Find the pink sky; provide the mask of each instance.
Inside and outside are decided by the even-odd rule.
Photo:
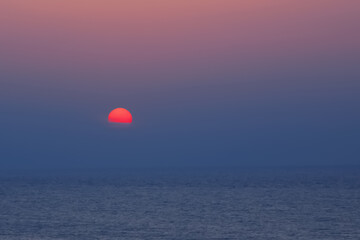
[[[3,166],[43,164],[49,166],[71,165],[77,162],[87,167],[89,158],[95,166],[112,166],[120,150],[127,165],[149,166],[153,163],[178,166],[212,164],[216,166],[258,162],[270,167],[272,163],[330,164],[359,163],[360,115],[359,111],[360,93],[360,0],[48,0],[0,0],[0,118]],[[118,131],[107,127],[108,113],[119,106],[128,109],[134,117],[132,127]]]
[[[322,60],[339,55],[348,57],[359,56],[360,31],[358,31],[360,2],[356,0],[341,1],[337,0],[307,0],[295,1],[281,0],[277,1],[259,0],[196,0],[192,1],[176,0],[130,0],[126,1],[112,0],[97,1],[93,0],[1,0],[0,5],[0,47],[1,51],[0,62],[7,70],[30,72],[35,71],[53,71],[77,73],[90,72],[100,74],[117,76],[125,73],[142,73],[146,75],[161,71],[171,74],[181,74],[188,71],[202,72],[215,71],[230,71],[234,69],[256,69],[259,65],[263,67],[268,65],[274,67],[294,61]],[[162,80],[152,79],[153,83]]]

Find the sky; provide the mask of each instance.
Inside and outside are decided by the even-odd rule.
[[[0,168],[42,168],[190,166],[263,166],[294,165],[359,165],[360,153],[360,23],[360,2],[356,0],[280,0],[276,1],[258,0],[171,0],[52,0],[1,0],[0,8]],[[124,107],[133,114],[132,125],[115,125],[107,122],[107,115],[116,107]]]

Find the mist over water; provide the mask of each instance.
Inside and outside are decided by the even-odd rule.
[[[0,182],[0,239],[180,239],[349,239],[358,239],[360,235],[360,168],[312,168],[226,168],[139,169],[84,171],[77,170],[65,171],[23,172],[1,173]]]

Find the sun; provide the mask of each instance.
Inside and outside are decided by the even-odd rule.
[[[109,113],[108,120],[109,122],[120,123],[132,123],[132,116],[130,112],[127,109],[123,108],[117,108],[113,110]]]

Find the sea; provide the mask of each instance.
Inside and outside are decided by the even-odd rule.
[[[72,239],[77,240],[106,239],[157,240],[248,239],[281,240],[298,239],[311,240],[360,239],[360,167],[276,167],[192,168],[181,168],[85,169],[68,170],[0,171],[0,240]]]

